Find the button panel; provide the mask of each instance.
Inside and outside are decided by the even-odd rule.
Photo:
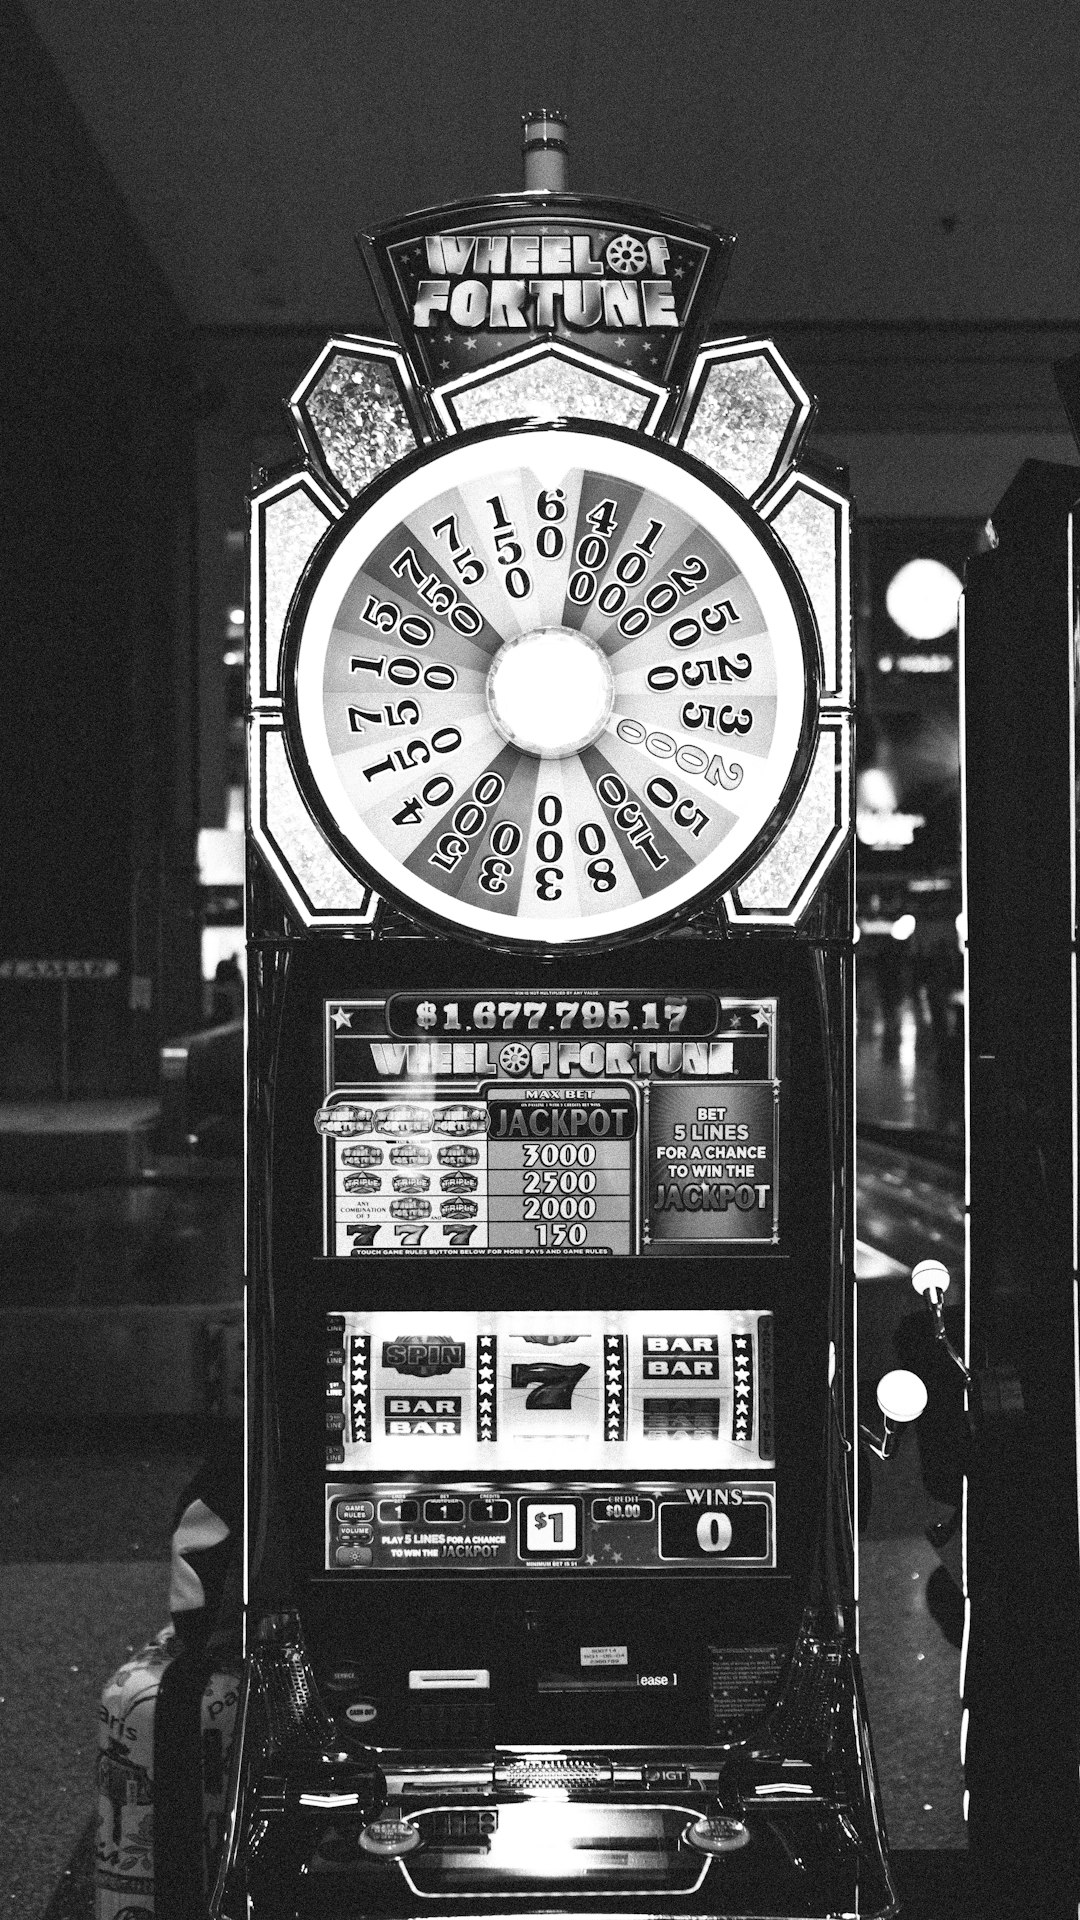
[[[703,1574],[770,1569],[775,1566],[775,1482],[717,1475],[694,1484],[670,1478],[618,1484],[563,1480],[557,1483],[500,1480],[488,1486],[330,1481],[326,1491],[326,1569],[333,1572],[496,1570],[521,1573],[544,1564],[587,1575],[594,1570],[608,1574],[666,1569]]]

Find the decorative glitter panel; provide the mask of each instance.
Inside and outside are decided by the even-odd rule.
[[[434,394],[435,404],[452,429],[465,429],[517,419],[584,418],[639,430],[656,414],[659,395],[647,389],[642,390],[593,369],[552,354],[542,354],[477,383]]]
[[[250,698],[255,705],[278,692],[280,651],[286,614],[301,573],[312,551],[338,514],[328,499],[320,499],[306,476],[301,476],[254,499],[251,508],[251,587],[249,600],[252,637]]]
[[[746,880],[725,900],[734,921],[761,920],[767,924],[792,923],[802,915],[829,865],[846,840],[849,813],[850,719],[835,721],[822,729],[806,786],[786,826]]]
[[[405,402],[403,376],[396,359],[331,341],[289,404],[307,452],[349,500],[386,469],[420,444]]]
[[[779,505],[769,510],[765,516],[783,542],[803,578],[816,618],[823,648],[823,698],[847,702],[851,696],[851,634],[849,561],[850,505],[844,497],[798,475],[785,485]]]
[[[280,726],[256,726],[251,729],[251,766],[253,836],[305,924],[352,925],[371,923],[378,908],[378,896],[361,882],[337,859],[309,814],[293,779]]]
[[[748,499],[760,497],[790,463],[814,406],[771,342],[751,342],[732,348],[702,350],[690,381],[687,403],[676,429],[676,443],[730,482]]]

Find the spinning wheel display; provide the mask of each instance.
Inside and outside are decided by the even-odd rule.
[[[342,859],[388,894],[466,933],[550,947],[633,934],[666,919],[749,864],[797,798],[816,712],[816,642],[804,591],[781,545],[731,488],[675,453],[613,430],[580,425],[487,430],[415,458],[366,495],[316,551],[293,612],[285,647],[293,764],[306,798]]]

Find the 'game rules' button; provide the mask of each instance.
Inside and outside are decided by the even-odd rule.
[[[370,1500],[353,1500],[339,1499],[333,1504],[338,1523],[345,1524],[371,1521],[374,1516],[374,1506]]]

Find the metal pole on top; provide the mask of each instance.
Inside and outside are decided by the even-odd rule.
[[[568,189],[569,180],[568,157],[568,127],[566,117],[561,109],[538,107],[527,111],[522,117],[522,145],[526,190],[565,193]]]

